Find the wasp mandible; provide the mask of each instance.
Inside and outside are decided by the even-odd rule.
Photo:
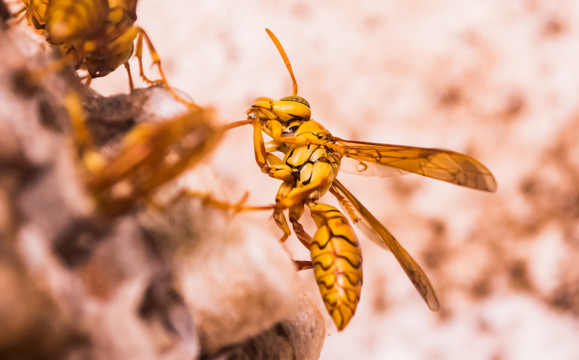
[[[139,75],[148,85],[161,84],[179,101],[189,106],[193,105],[178,95],[168,83],[162,67],[160,58],[145,30],[135,24],[137,17],[136,12],[137,0],[22,0],[25,6],[21,11],[29,24],[38,32],[44,35],[50,44],[58,47],[64,55],[63,61],[67,64],[71,64],[78,70],[87,70],[87,84],[94,78],[105,76],[117,69],[120,65],[124,65],[128,75],[130,91],[135,89],[130,71],[129,60],[134,54],[138,61]],[[153,63],[158,69],[161,80],[151,80],[144,73],[142,60],[143,52],[143,40],[147,44]]]
[[[342,158],[346,157],[356,159],[360,173],[371,164],[378,164],[471,188],[491,192],[496,190],[496,182],[490,171],[481,163],[469,156],[448,150],[345,140],[334,136],[319,123],[312,119],[310,105],[306,100],[298,95],[298,86],[289,60],[280,42],[270,30],[266,29],[282,58],[291,77],[293,89],[292,95],[276,101],[268,98],[260,98],[247,112],[248,120],[253,120],[253,140],[255,159],[262,171],[271,177],[283,181],[276,195],[273,218],[284,234],[281,240],[285,241],[292,233],[283,211],[288,210],[289,220],[298,239],[310,250],[311,261],[295,261],[299,269],[313,268],[315,277],[326,308],[339,331],[343,330],[354,315],[360,298],[362,283],[362,257],[356,234],[345,216],[335,207],[317,202],[328,191],[335,196],[353,223],[358,224],[372,231],[370,238],[384,248],[391,251],[431,310],[439,310],[439,303],[432,285],[424,271],[394,237],[348,189],[337,180]],[[307,206],[317,227],[314,237],[310,237],[299,222]],[[265,144],[264,133],[273,140]],[[284,158],[277,157],[276,152],[280,152]]]

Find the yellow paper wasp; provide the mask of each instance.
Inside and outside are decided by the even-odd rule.
[[[175,93],[168,83],[161,65],[160,58],[146,32],[141,28],[135,25],[137,0],[23,0],[24,7],[21,11],[29,24],[38,32],[44,35],[49,43],[58,47],[65,56],[63,60],[66,64],[71,64],[77,69],[88,71],[87,84],[94,78],[106,76],[121,65],[125,66],[129,80],[129,85],[131,92],[134,86],[128,61],[134,53],[138,61],[140,77],[149,85],[162,84],[178,100],[187,105],[192,105]],[[143,40],[147,43],[154,66],[155,64],[162,79],[154,81],[148,78],[144,73],[142,61]]]
[[[265,29],[282,57],[292,80],[293,94],[277,101],[267,98],[261,98],[247,111],[248,119],[253,121],[253,138],[255,159],[262,171],[271,177],[283,181],[276,196],[273,219],[283,232],[282,242],[292,234],[283,210],[288,209],[289,220],[298,239],[311,251],[311,261],[297,261],[298,269],[313,268],[322,298],[328,311],[339,331],[344,329],[353,316],[360,298],[362,282],[362,258],[356,234],[344,215],[335,207],[317,202],[328,191],[335,196],[353,222],[371,231],[371,239],[384,248],[391,251],[431,310],[439,310],[439,303],[432,285],[425,273],[388,230],[379,222],[337,178],[342,158],[347,157],[355,159],[361,172],[370,164],[379,164],[464,186],[485,191],[495,191],[497,184],[491,172],[478,161],[466,155],[446,150],[345,140],[334,136],[319,123],[311,119],[311,110],[308,102],[297,94],[297,84],[288,58],[281,44],[272,32]],[[312,238],[306,233],[299,221],[307,206],[318,229]],[[263,133],[273,140],[265,144]],[[283,153],[283,159],[276,156],[275,152]]]

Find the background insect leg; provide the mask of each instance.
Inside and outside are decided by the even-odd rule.
[[[4,1],[0,1],[0,20],[2,23],[2,27],[4,27],[6,22],[13,16],[14,16],[16,18],[24,13],[26,9],[25,7],[19,10],[13,15],[10,12]],[[20,21],[22,20],[17,20]]]
[[[132,77],[131,71],[130,70],[130,66],[129,62],[125,62],[124,65],[125,68],[127,73],[129,84],[129,88],[131,92],[134,90],[134,83]]]
[[[144,30],[140,27],[136,27],[138,32],[136,44],[135,55],[138,61],[139,67],[139,73],[141,77],[147,84],[152,85],[162,84],[171,94],[174,98],[189,107],[199,108],[199,106],[182,98],[174,90],[168,83],[161,64],[161,60],[152,42]],[[145,75],[142,60],[142,56],[143,38],[146,41],[153,64],[158,69],[161,79],[159,80],[151,80]]]
[[[274,208],[274,205],[265,205],[259,206],[247,205],[245,204],[249,196],[247,191],[238,202],[232,203],[215,198],[212,194],[193,190],[188,190],[188,189],[181,192],[174,197],[170,202],[174,202],[184,197],[192,197],[201,199],[204,205],[212,206],[213,207],[224,210],[231,210],[235,213],[246,211],[253,211],[270,210]]]
[[[80,99],[78,94],[71,90],[67,95],[65,101],[66,106],[70,119],[72,130],[72,134],[75,144],[78,157],[89,172],[96,172],[101,170],[105,164],[105,161],[96,149],[85,121],[85,118]]]

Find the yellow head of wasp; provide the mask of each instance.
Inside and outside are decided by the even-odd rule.
[[[309,103],[302,97],[298,95],[298,86],[292,68],[291,64],[281,44],[275,35],[267,28],[266,31],[274,43],[282,58],[291,77],[293,90],[292,95],[284,97],[277,101],[267,98],[261,98],[252,106],[248,112],[249,116],[262,122],[275,121],[279,122],[283,128],[287,128],[290,123],[306,121],[310,120],[311,116],[311,109]],[[262,124],[262,126],[271,127],[271,124]],[[273,134],[274,137],[281,134]]]

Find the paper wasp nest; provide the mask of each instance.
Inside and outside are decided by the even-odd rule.
[[[71,90],[82,98],[88,127],[99,151],[107,156],[114,156],[118,143],[136,123],[166,120],[185,109],[161,88],[150,88],[108,98],[101,97],[83,85],[71,70],[43,74],[37,78],[30,75],[54,61],[50,48],[27,31],[14,27],[0,32],[0,155],[0,323],[0,359],[45,358],[140,359],[243,358],[316,359],[320,353],[325,331],[324,321],[317,309],[305,295],[299,295],[294,267],[287,255],[269,233],[263,234],[224,211],[204,205],[200,199],[187,197],[159,208],[147,205],[149,199],[138,199],[134,206],[112,217],[97,211],[86,189],[64,99]],[[208,172],[200,168],[190,176],[202,185]],[[174,194],[175,180],[164,185],[162,191]]]

